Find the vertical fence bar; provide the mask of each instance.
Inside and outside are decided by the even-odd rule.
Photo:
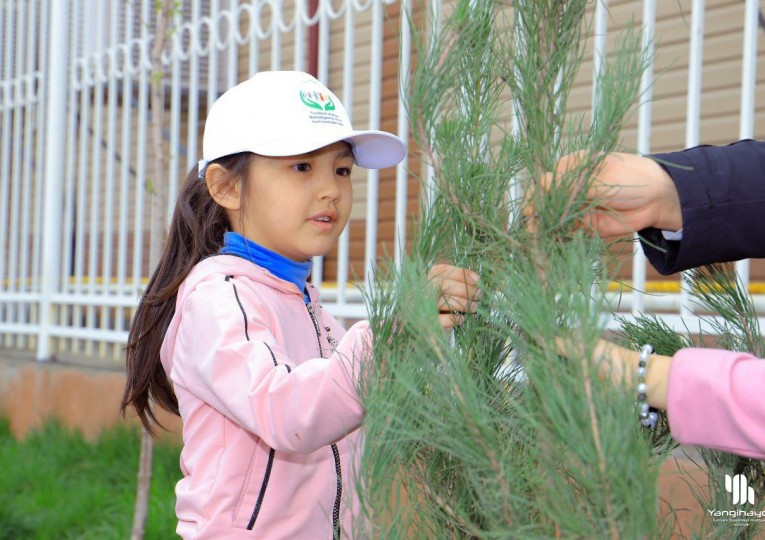
[[[601,78],[604,70],[606,61],[607,28],[608,21],[607,16],[608,4],[607,0],[597,0],[595,5],[593,47],[593,63],[591,109],[591,124],[595,124],[599,121],[598,117],[602,98]],[[558,74],[556,82],[556,94],[562,83],[563,70],[561,69]],[[560,144],[557,144],[560,139],[560,128],[557,128],[555,149],[560,148]],[[591,287],[591,294],[597,295],[597,287],[594,283]],[[558,113],[560,106],[560,96],[556,101],[555,109]]]
[[[354,27],[355,13],[350,2],[346,6],[344,36],[343,88],[343,102],[350,119],[353,120],[353,106],[354,58],[355,31]],[[343,309],[347,301],[347,295],[349,264],[349,256],[350,224],[347,224],[339,238],[338,244],[337,267],[337,304]]]
[[[178,195],[178,181],[186,176],[180,170],[181,136],[181,107],[183,99],[181,92],[181,62],[179,57],[180,49],[184,46],[180,41],[178,31],[183,23],[182,8],[178,7],[172,15],[172,20],[169,25],[167,39],[171,65],[162,67],[170,70],[170,121],[167,168],[167,178],[161,178],[160,182],[168,182],[166,209],[168,231],[175,207],[175,200]],[[233,31],[229,26],[229,32]]]
[[[704,28],[704,18],[705,0],[694,0],[692,5],[689,56],[686,127],[685,146],[690,147],[698,145],[699,137],[700,107],[700,96],[702,76]]]
[[[747,0],[744,15],[744,29],[742,53],[742,74],[739,137],[743,139],[753,138],[754,133],[755,96],[757,77],[757,48],[759,8],[759,0]]]
[[[11,79],[13,32],[13,16],[12,7],[7,3],[0,5],[0,29],[3,46],[2,82],[3,86],[0,122],[0,215],[7,216],[9,208],[10,182],[10,158],[11,136],[10,137],[12,96]],[[8,291],[7,261],[8,257],[8,219],[0,219],[0,239],[3,249],[0,255],[0,291]],[[7,303],[3,303],[0,307],[0,321],[9,322],[8,316],[9,312]],[[9,332],[3,335],[3,342],[4,346],[10,346],[12,337]]]
[[[13,5],[9,5],[8,9],[7,30],[7,38],[8,46],[6,50],[7,93],[8,97],[5,129],[7,133],[5,148],[5,158],[4,177],[8,203],[4,214],[7,218],[7,232],[3,239],[6,244],[6,250],[4,254],[5,272],[4,284],[6,289],[12,296],[15,291],[15,222],[14,215],[17,210],[14,200],[17,191],[15,169],[17,150],[12,141],[17,140],[15,133],[15,128],[17,116],[18,98],[16,89],[15,70],[17,52],[17,12]],[[15,302],[8,302],[5,306],[6,320],[11,323],[15,322]],[[8,344],[15,344],[15,336],[10,334],[5,338]]]
[[[281,70],[281,53],[282,46],[281,31],[281,27],[280,23],[282,19],[281,17],[283,13],[283,4],[282,0],[273,0],[271,6],[272,14],[270,23],[272,28],[271,41],[271,70]]]
[[[36,11],[36,25],[35,32],[38,37],[34,40],[35,48],[34,58],[36,63],[35,79],[36,93],[35,106],[36,116],[35,139],[36,143],[35,150],[36,162],[34,178],[35,193],[34,212],[34,226],[35,242],[32,266],[32,274],[36,282],[35,290],[38,294],[41,290],[41,283],[43,228],[43,178],[44,170],[39,164],[45,150],[43,133],[45,128],[45,118],[41,111],[47,101],[47,90],[42,69],[47,48],[49,12],[46,8],[47,1],[41,0],[35,3]],[[39,322],[39,314],[40,306],[39,302],[32,305],[31,325],[33,320]],[[32,334],[33,342],[29,344],[36,348],[36,337]]]
[[[118,99],[117,82],[117,71],[114,66],[115,52],[118,44],[119,30],[119,4],[115,4],[110,7],[109,16],[110,36],[108,50],[99,51],[99,55],[104,55],[113,58],[105,75],[107,79],[107,133],[105,142],[106,148],[106,164],[104,218],[102,269],[100,273],[104,287],[103,293],[107,295],[111,293],[113,265],[114,247],[116,243],[113,238],[114,224],[115,195],[117,191],[115,183],[117,177],[116,168],[117,150],[116,152],[118,117],[117,105]],[[102,310],[102,329],[108,320],[108,306]]]
[[[26,26],[25,32],[26,36],[25,56],[23,72],[24,114],[24,155],[22,167],[23,188],[22,205],[21,256],[20,263],[21,290],[26,293],[37,290],[36,275],[30,272],[30,268],[39,230],[34,229],[33,199],[35,190],[33,179],[36,160],[31,158],[34,154],[33,135],[34,131],[35,103],[34,75],[35,69],[35,44],[37,39],[35,9],[36,1],[27,3]],[[30,304],[26,302],[21,306],[20,322],[25,325],[30,324],[31,320]],[[20,346],[26,349],[28,345],[28,336],[20,336],[21,342]]]
[[[411,49],[411,34],[410,21],[412,14],[412,8],[409,0],[401,0],[400,11],[400,28],[401,36],[400,40],[399,65],[398,116],[397,118],[398,135],[408,148],[409,121],[405,102],[403,96],[407,93],[409,85],[409,76]],[[396,167],[396,186],[394,240],[394,261],[397,268],[399,268],[406,252],[407,231],[408,185],[409,180],[408,165],[408,159],[404,158]]]
[[[238,77],[238,48],[236,39],[235,24],[239,24],[237,15],[238,9],[238,0],[230,0],[228,8],[229,10],[228,38],[227,63],[226,67],[227,71],[227,89],[233,86],[237,83]]]
[[[319,46],[318,55],[317,78],[326,85],[328,84],[329,72],[330,40],[330,36],[329,32],[330,28],[330,21],[327,14],[329,4],[320,1],[317,8],[319,13],[318,22]]]
[[[166,203],[166,214],[169,222],[172,217],[178,190],[179,179],[183,176],[180,171],[181,133],[181,108],[182,104],[181,85],[181,63],[179,57],[181,45],[178,32],[182,23],[181,10],[177,9],[172,15],[172,20],[168,37],[171,58],[170,63],[170,111],[168,171],[168,178],[159,180],[168,182],[168,195]]]
[[[197,127],[199,122],[199,52],[198,47],[200,31],[198,23],[200,15],[200,11],[199,0],[192,0],[191,15],[191,26],[189,50],[188,107],[188,114],[189,126],[187,134],[187,145],[188,151],[187,170],[193,167],[198,157],[198,131]]]
[[[249,4],[250,12],[249,10],[250,15],[248,19],[250,27],[249,32],[250,42],[248,64],[248,76],[251,77],[255,75],[259,69],[260,45],[260,39],[257,32],[258,22],[255,17],[256,10],[253,8],[254,4]]]
[[[96,18],[90,21],[84,28],[96,28],[95,42],[88,52],[94,60],[94,121],[92,143],[92,169],[89,174],[90,188],[90,203],[89,208],[90,218],[87,278],[87,291],[90,296],[94,297],[103,293],[98,287],[99,261],[101,225],[101,212],[102,152],[104,116],[104,82],[99,65],[99,59],[104,41],[104,3],[97,1],[95,10],[89,10],[87,16]],[[93,330],[96,326],[96,307],[91,305],[87,307],[87,328]],[[86,342],[85,352],[90,355],[93,350],[94,340],[89,338]]]
[[[744,29],[742,53],[742,73],[739,133],[739,139],[751,139],[754,135],[755,92],[756,86],[757,54],[757,40],[759,9],[758,0],[747,0],[744,15]],[[736,269],[740,278],[744,284],[748,288],[750,280],[750,260],[736,261]]]
[[[130,228],[128,220],[130,209],[130,193],[129,188],[134,178],[131,173],[132,153],[131,137],[132,133],[133,87],[133,72],[131,66],[132,62],[130,53],[126,51],[122,85],[122,123],[121,142],[120,195],[119,225],[117,273],[117,285],[120,295],[125,295],[129,293],[129,288],[127,284],[128,264],[128,249]],[[135,15],[133,3],[125,3],[123,18],[125,29],[125,43],[129,45],[132,41]],[[124,317],[120,317],[121,325],[118,330],[127,330],[127,322]]]
[[[686,149],[699,145],[700,123],[700,99],[702,79],[705,0],[694,0],[692,6],[690,40],[689,64],[685,143]],[[684,317],[691,315],[691,299],[687,285],[683,282],[681,293],[681,305],[680,314]]]
[[[36,357],[41,361],[50,359],[50,338],[53,309],[52,297],[57,291],[60,257],[60,243],[57,239],[61,220],[63,184],[60,180],[60,173],[64,164],[66,100],[67,93],[67,62],[69,18],[69,0],[56,0],[51,2],[51,16],[50,43],[47,62],[48,82],[46,117],[47,119],[45,159],[44,241],[42,275],[42,293],[40,315],[40,327]]]
[[[642,155],[648,154],[650,150],[650,137],[652,121],[652,100],[653,66],[655,24],[655,0],[644,0],[642,22],[642,45],[643,53],[649,58],[649,62],[641,76],[640,91],[640,102],[638,106],[637,147],[637,152]],[[633,287],[632,292],[632,313],[637,315],[645,311],[645,297],[644,292],[646,281],[646,270],[647,260],[635,234],[635,247],[633,251],[632,274]]]
[[[294,18],[295,23],[294,44],[294,53],[293,62],[294,70],[299,71],[305,71],[306,45],[306,27],[305,20],[308,16],[307,0],[296,0]]]
[[[324,3],[320,2],[318,5],[318,16],[317,20],[318,30],[318,56],[317,79],[328,86],[329,80],[329,51],[330,47],[329,22],[326,14],[327,9]],[[313,284],[319,289],[323,281],[323,272],[324,256],[314,256],[311,279]]]
[[[213,103],[217,98],[217,82],[218,60],[218,53],[216,45],[217,39],[217,30],[214,22],[219,9],[218,0],[210,0],[210,12],[207,14],[211,22],[208,27],[210,34],[208,38],[208,61],[207,84],[207,111],[209,111]]]
[[[512,102],[512,111],[511,134],[513,138],[519,138],[521,133],[521,118],[522,112],[518,100],[511,96]],[[510,191],[509,196],[512,201],[520,201],[524,194],[520,176],[516,174],[510,187]],[[519,210],[519,205],[511,204],[510,206],[511,210],[508,217],[508,224],[511,226],[520,216]],[[523,49],[524,43],[520,33],[516,33],[514,41],[514,45],[519,54]],[[514,66],[512,75],[516,78],[519,78],[518,70]],[[518,17],[517,12],[514,16]]]
[[[149,64],[148,37],[148,29],[145,24],[141,24],[141,32],[139,52],[140,56],[138,63],[138,121],[137,134],[135,194],[133,253],[133,294],[137,296],[142,288],[142,281],[144,274],[143,254],[144,242],[144,216],[145,198],[146,162],[147,118],[149,85],[148,76]],[[139,21],[146,21],[149,17],[149,6],[147,0],[142,0]]]
[[[68,134],[66,153],[65,186],[65,200],[62,243],[63,254],[61,260],[60,276],[61,290],[69,293],[69,279],[73,275],[76,258],[75,247],[75,218],[78,214],[76,207],[78,201],[77,196],[77,175],[78,129],[84,129],[78,121],[78,107],[76,107],[78,92],[82,92],[84,73],[77,59],[77,53],[82,36],[77,31],[77,25],[80,15],[80,2],[76,1],[73,7],[71,33],[70,54],[73,64],[68,76],[69,84],[69,94],[68,98],[70,106],[67,116]],[[71,306],[65,306],[58,310],[58,320],[61,325],[73,324],[72,312],[75,308]],[[57,350],[62,352],[68,344],[66,339],[59,339]]]
[[[75,230],[76,230],[74,276],[73,285],[70,289],[76,294],[82,294],[84,284],[87,205],[87,192],[86,185],[89,161],[88,154],[89,128],[91,124],[90,115],[90,90],[93,83],[86,56],[87,48],[86,38],[81,32],[85,26],[83,23],[90,6],[82,6],[80,1],[75,4],[83,9],[78,9],[74,20],[78,30],[72,34],[81,37],[79,42],[80,48],[78,52],[82,62],[82,74],[79,91],[79,112],[77,121],[79,122],[79,136],[77,142],[79,146],[78,159],[78,172],[75,187],[77,195],[76,219]],[[76,304],[73,309],[74,313],[72,324],[80,324],[83,306]],[[72,341],[72,348],[79,346],[79,341]]]
[[[424,181],[422,184],[424,191],[425,211],[429,212],[435,201],[436,182],[434,164],[424,160],[424,168],[423,175]],[[437,40],[441,28],[442,20],[441,0],[430,0],[429,5],[429,16],[430,28],[434,35],[431,37],[431,41]]]
[[[20,282],[23,277],[19,273],[21,235],[22,215],[20,206],[22,187],[22,180],[21,176],[22,162],[21,144],[12,144],[10,220],[9,251],[9,289],[12,293],[20,291]],[[17,3],[15,10],[15,27],[14,48],[15,56],[12,73],[13,115],[12,141],[22,141],[23,113],[24,109],[23,86],[23,31],[25,19],[25,11],[22,4]],[[13,322],[19,323],[20,304],[14,301],[10,306],[10,314]],[[18,336],[13,341],[18,345]]]
[[[329,68],[330,46],[330,21],[327,15],[327,7],[323,2],[319,2],[318,7],[318,21],[317,19],[319,41],[318,46],[318,55],[317,78],[326,85],[329,85]],[[314,262],[312,276],[313,283],[319,288],[323,280],[323,272],[324,256],[314,257]]]
[[[372,30],[371,39],[369,129],[374,130],[379,129],[380,123],[383,30],[383,9],[382,0],[374,0],[372,8]],[[367,176],[367,206],[365,248],[365,278],[367,286],[371,288],[373,277],[373,273],[377,255],[378,198],[379,192],[379,170],[369,169]]]
[[[113,58],[104,74],[107,78],[107,107],[106,138],[104,142],[106,146],[106,173],[105,182],[106,186],[105,193],[103,223],[103,250],[100,277],[102,281],[102,295],[111,296],[114,247],[116,243],[113,238],[115,209],[116,153],[118,114],[117,109],[117,71],[114,65],[115,53],[118,42],[119,30],[119,4],[112,4],[107,12],[109,16],[109,28],[110,36],[108,48],[99,49],[99,55]],[[112,307],[105,302],[100,311],[100,327],[103,331],[112,327]],[[107,345],[103,340],[100,345],[101,356],[106,356]]]
[[[597,0],[595,9],[594,24],[593,51],[593,74],[592,103],[591,108],[593,122],[600,103],[600,78],[605,60],[607,36],[608,10],[607,0]]]

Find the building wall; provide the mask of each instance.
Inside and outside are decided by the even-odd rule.
[[[726,144],[739,139],[739,117],[741,93],[743,32],[745,3],[739,0],[707,0],[704,22],[704,37],[699,144]],[[686,113],[691,13],[691,0],[679,0],[670,2],[656,2],[656,29],[651,141],[651,152],[662,152],[685,148]],[[400,23],[398,3],[387,7],[382,114],[382,129],[396,132],[398,57],[397,33]],[[395,187],[395,169],[390,169],[381,173],[378,224],[378,256],[393,254]],[[352,268],[363,273],[366,183],[363,178],[354,178],[355,205],[351,223],[351,254]],[[592,104],[593,42],[590,38],[582,65],[568,104],[569,112],[588,115]],[[608,11],[609,49],[614,47],[618,29],[631,21],[638,29],[642,23],[643,0],[610,0]],[[754,139],[765,139],[765,28],[759,27],[758,34],[756,109],[754,123]],[[408,212],[415,215],[418,208],[419,182],[416,176],[421,168],[417,148],[411,147],[408,166],[413,173],[408,184]],[[630,152],[637,151],[637,113],[627,119],[622,135],[622,150]],[[336,259],[333,251],[325,261],[325,280],[335,277]],[[753,280],[765,280],[765,264],[753,260],[751,276]],[[622,268],[621,277],[630,277],[629,253],[616,252]],[[364,109],[354,111],[354,123],[366,120]],[[664,279],[649,267],[650,279]],[[330,84],[340,85],[339,79],[331,76]],[[343,50],[338,46],[332,53],[340,56]],[[411,239],[411,224],[407,237]]]
[[[41,427],[46,420],[56,419],[68,428],[78,430],[91,440],[103,429],[117,423],[126,422],[132,425],[140,425],[133,413],[125,420],[118,413],[125,382],[124,371],[56,362],[42,363],[35,361],[31,354],[0,349],[0,415],[9,418],[12,432],[17,438],[23,438],[32,431]],[[180,443],[180,419],[161,410],[157,412],[161,423],[170,430],[159,435]]]
[[[701,84],[700,127],[698,137],[699,144],[724,145],[739,139],[745,2],[738,0],[707,0],[705,4],[703,62]],[[683,149],[686,145],[687,90],[690,46],[691,0],[656,1],[656,29],[651,141],[650,151],[655,153]],[[754,139],[765,139],[765,29],[761,22],[758,31],[754,126]],[[623,0],[609,2],[609,29],[633,19],[638,27],[642,22],[642,0]],[[581,81],[572,95],[572,106],[583,111],[590,108],[592,89],[588,83]],[[621,267],[620,277],[628,278],[631,274],[631,250],[622,245],[614,249],[615,263]],[[637,115],[633,114],[629,119],[623,132],[623,146],[626,151],[635,151],[637,136]],[[765,280],[765,260],[751,260],[750,276],[753,283]],[[679,282],[679,276],[661,277],[649,264],[648,280]],[[592,54],[586,57],[583,71],[592,73]],[[761,18],[764,7],[761,1]]]
[[[743,22],[745,3],[739,0],[710,0],[706,2],[705,31],[703,58],[701,117],[699,139],[702,144],[724,144],[739,138],[739,119]],[[654,66],[652,152],[666,151],[684,147],[686,115],[691,0],[656,2],[656,62]],[[398,35],[400,31],[400,2],[385,6],[383,75],[381,109],[381,129],[397,133],[398,93]],[[372,11],[368,10],[354,16],[354,103],[350,113],[357,129],[367,128],[369,120],[369,96]],[[275,64],[271,39],[261,41],[255,54],[248,45],[240,46],[236,57],[238,80],[246,79],[254,60],[259,69],[294,69],[295,34],[282,34],[280,60]],[[365,241],[367,185],[365,171],[357,168],[354,174],[354,205],[350,225],[350,275],[362,274]],[[377,256],[393,253],[394,242],[395,172],[394,168],[381,171],[379,191],[378,232]],[[342,98],[345,22],[342,17],[329,23],[329,68],[328,85]],[[569,100],[569,111],[588,115],[592,100],[592,40],[590,40],[580,73]],[[617,29],[631,20],[639,27],[642,15],[643,0],[610,0],[608,11],[609,47],[613,47]],[[758,31],[757,93],[759,98],[755,116],[755,138],[765,138],[765,28]],[[419,183],[416,177],[422,167],[415,147],[409,157],[408,213],[415,215],[418,209]],[[181,163],[178,178],[170,178],[170,183],[179,183],[185,175],[187,162],[192,162],[202,149],[184,147],[170,150],[179,154]],[[622,134],[624,150],[634,151],[636,146],[637,116],[631,115]],[[324,279],[332,282],[337,277],[337,254],[334,250],[325,260]],[[200,95],[198,131],[200,144],[208,98]],[[225,85],[226,53],[219,53],[217,59],[221,90]],[[182,98],[181,134],[188,130],[188,98]],[[116,232],[119,214],[105,207],[104,220],[110,220]],[[104,183],[98,188],[100,201],[106,201],[109,188]],[[308,65],[309,37],[306,31],[304,70]],[[88,136],[106,133],[93,123]],[[270,11],[263,10],[265,28],[270,24]],[[134,163],[137,150],[133,144],[128,161]],[[141,258],[148,274],[148,249]],[[289,19],[293,16],[287,2],[285,16]],[[758,279],[765,276],[759,269],[753,274]],[[117,265],[117,254],[113,253],[112,268]],[[147,231],[143,238],[146,246],[151,233]],[[206,58],[201,66],[203,71],[210,65]],[[94,141],[92,149],[107,143]],[[84,235],[81,241],[90,244],[89,236]],[[97,263],[99,270],[104,265],[100,257]],[[89,250],[84,257],[87,265],[90,255]],[[188,74],[188,66],[184,65],[181,71]],[[115,146],[119,154],[121,147],[119,141]],[[86,195],[92,200],[94,189]],[[147,212],[143,217],[145,224],[149,218]],[[129,242],[132,257],[132,233]],[[131,190],[130,207],[134,204]],[[134,126],[137,119],[132,111]]]

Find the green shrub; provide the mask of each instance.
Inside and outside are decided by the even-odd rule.
[[[119,426],[104,431],[95,442],[88,442],[79,432],[68,430],[57,422],[50,422],[20,442],[12,436],[7,419],[0,418],[0,462],[4,471],[0,476],[0,538],[59,539],[123,539],[129,537],[132,520],[140,442],[140,433],[134,428]],[[155,448],[149,513],[146,526],[146,538],[171,538],[175,536],[174,487],[180,477],[179,462],[180,447],[172,444],[157,442]]]

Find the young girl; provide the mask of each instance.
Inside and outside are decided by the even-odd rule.
[[[353,474],[360,452],[359,428],[365,413],[356,391],[360,369],[369,351],[371,335],[367,322],[356,323],[347,332],[320,305],[316,289],[306,282],[313,256],[327,254],[348,222],[352,203],[351,170],[354,164],[374,169],[395,165],[406,155],[405,145],[395,136],[379,131],[354,132],[340,101],[312,76],[297,72],[263,72],[225,92],[212,106],[205,126],[202,162],[189,173],[178,200],[165,251],[141,301],[130,332],[127,354],[127,382],[121,409],[133,406],[149,431],[157,423],[150,402],[180,415],[183,421],[182,479],[177,486],[178,534],[185,538],[333,538],[352,535],[352,524],[358,510]],[[475,273],[440,264],[431,271],[431,279],[441,292],[440,308],[451,313],[470,311],[477,280]],[[457,315],[438,316],[445,329],[459,322]]]

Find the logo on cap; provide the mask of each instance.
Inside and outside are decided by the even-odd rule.
[[[308,107],[322,111],[334,111],[336,107],[330,95],[319,91],[309,90],[300,90],[300,97],[302,102]]]

